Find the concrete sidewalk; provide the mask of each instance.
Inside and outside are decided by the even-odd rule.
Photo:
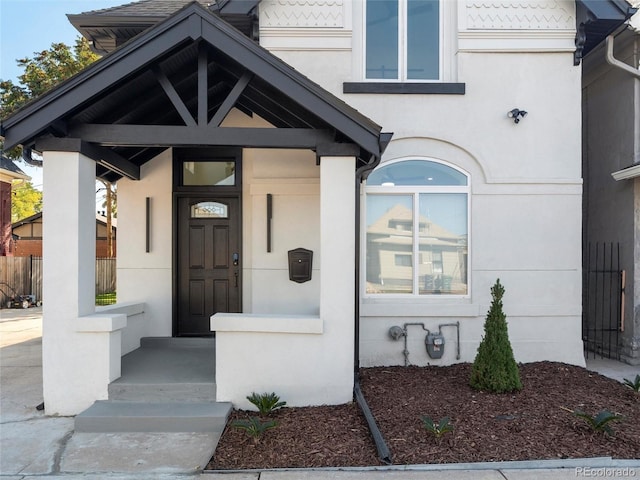
[[[479,479],[492,480],[573,479],[582,477],[621,478],[640,477],[640,460],[614,461],[608,458],[562,461],[508,462],[496,464],[438,465],[384,467],[364,469],[273,470],[262,472],[201,473],[213,452],[215,441],[207,434],[173,433],[137,433],[113,434],[73,433],[74,418],[48,416],[35,408],[42,402],[42,322],[41,307],[24,310],[0,310],[0,479],[36,479],[44,477],[54,479],[112,479],[116,480],[147,479],[200,478],[208,480],[368,480],[390,479],[395,480],[455,480]],[[594,365],[594,370],[617,379],[634,378],[640,368],[607,361],[589,362],[588,366]]]

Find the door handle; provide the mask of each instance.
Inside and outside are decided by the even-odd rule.
[[[238,266],[239,264],[239,254],[237,253],[233,253],[232,258],[233,264],[234,266]]]

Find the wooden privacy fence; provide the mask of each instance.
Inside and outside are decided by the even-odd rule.
[[[42,257],[28,256],[30,257],[0,257],[0,307],[5,307],[9,298],[15,294],[20,295],[34,295],[36,300],[44,302],[42,295],[42,270],[43,266]],[[113,294],[116,290],[116,258],[96,258],[96,295]]]
[[[4,307],[7,305],[7,301],[15,295],[34,295],[37,302],[42,300],[42,258],[30,256],[28,257],[0,257],[0,306]]]

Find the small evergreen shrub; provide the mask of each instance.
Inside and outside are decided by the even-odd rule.
[[[474,389],[496,393],[504,393],[522,390],[522,385],[519,374],[519,370],[514,358],[508,335],[508,328],[503,310],[502,298],[505,291],[498,278],[491,290],[493,300],[485,320],[484,334],[472,367],[470,384]]]

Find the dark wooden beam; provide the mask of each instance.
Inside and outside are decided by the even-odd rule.
[[[204,42],[200,42],[198,46],[198,90],[197,92],[198,118],[197,124],[203,126],[207,124],[208,114],[208,56],[207,47]]]
[[[253,75],[249,72],[245,72],[235,85],[229,94],[217,110],[209,123],[209,126],[218,127],[236,103],[242,93],[253,77]]]
[[[66,122],[60,119],[58,119],[50,124],[49,129],[54,135],[65,136],[67,135],[68,130],[68,126]]]
[[[151,69],[165,92],[187,126],[196,126],[196,123],[188,109],[164,72],[159,67],[155,66]]]
[[[86,143],[86,148],[83,153],[91,158],[94,158],[98,164],[103,166],[111,171],[133,180],[140,180],[140,167],[134,164],[112,151],[112,150],[88,143]]]
[[[143,147],[216,146],[231,146],[257,148],[287,148],[314,149],[320,144],[333,142],[333,132],[326,130],[287,128],[263,128],[197,127],[154,125],[120,125],[82,124],[73,128],[71,134],[86,141],[106,146]]]
[[[66,137],[62,138],[54,137],[41,137],[36,139],[35,146],[35,150],[40,152],[49,151],[60,151],[79,152],[81,151],[82,139],[78,138],[70,138]]]
[[[360,153],[360,146],[353,143],[343,143],[332,142],[328,143],[323,143],[318,145],[316,152],[318,156],[358,156]]]
[[[136,165],[109,149],[87,142],[80,138],[70,138],[44,137],[36,140],[36,150],[43,152],[46,151],[55,151],[78,152],[90,158],[100,165],[113,172],[131,179],[136,180],[140,180],[140,167]]]

